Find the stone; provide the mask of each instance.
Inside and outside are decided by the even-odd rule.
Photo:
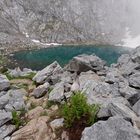
[[[62,118],[58,119],[56,119],[51,122],[50,121],[50,125],[53,130],[54,131],[62,127],[63,127],[64,123],[64,119]]]
[[[59,64],[55,61],[55,62],[48,66],[42,70],[38,72],[37,73],[33,78],[33,80],[37,82],[37,83],[41,83],[40,84],[45,82],[50,79],[50,76],[56,75],[62,73],[63,71],[63,70]]]
[[[18,66],[17,68],[16,68],[13,70],[9,70],[9,75],[12,77],[17,77],[21,76],[22,71],[21,70]]]
[[[62,82],[57,84],[56,84],[53,90],[50,92],[48,100],[50,101],[57,102],[61,102],[62,99],[63,101],[64,95],[64,83]]]
[[[82,72],[79,77],[77,82],[78,82],[80,86],[80,90],[81,90],[87,81],[91,80],[98,81],[96,82],[101,81],[101,77],[98,76],[95,72],[91,71],[86,71],[88,72]]]
[[[100,121],[96,123],[90,127],[85,128],[82,134],[82,136],[81,140],[138,140],[140,139],[140,135],[138,134],[137,133],[135,129],[132,125],[131,122],[128,121],[122,118],[118,117],[112,117],[110,118],[106,121]]]
[[[66,67],[66,68],[68,71],[81,72],[85,72],[91,70],[96,72],[104,69],[105,63],[106,65],[105,61],[102,60],[98,57],[94,55],[90,55],[82,54],[84,55],[79,55],[73,58]]]
[[[44,113],[44,109],[40,106],[37,106],[37,107],[27,112],[26,117],[27,118],[30,120],[35,119],[40,117],[42,113],[43,114]]]
[[[47,81],[45,84],[44,82],[44,84],[39,86],[35,89],[34,90],[32,94],[35,98],[39,98],[43,96],[48,92],[50,85]]]
[[[136,63],[140,64],[140,46],[136,48],[131,52],[131,59]]]
[[[128,100],[132,106],[140,99],[140,93],[138,92],[139,93],[135,94],[128,99]]]
[[[95,103],[103,105],[107,106],[105,105],[108,104],[110,102],[112,101],[110,100],[116,100],[114,99],[118,97],[116,96],[120,97],[119,96],[118,88],[115,87],[115,85],[111,85],[107,83],[98,81],[98,82],[94,80],[88,80],[83,86],[81,90],[85,95],[87,98],[88,103],[93,104],[97,104]]]
[[[72,85],[71,88],[71,92],[76,92],[80,90],[80,88],[79,81],[77,80],[75,80]]]
[[[0,110],[0,127],[7,122],[11,120],[12,120],[12,113],[11,112],[7,112],[4,110]]]
[[[0,93],[0,97],[1,97],[7,93],[6,91],[1,91]]]
[[[119,116],[134,119],[132,118],[137,118],[137,115],[127,106],[121,103],[117,103],[113,102],[109,104],[108,107],[109,110],[113,117],[114,116]]]
[[[13,125],[2,125],[4,126],[0,127],[0,139],[4,139],[5,137],[9,135],[16,130],[16,127]]]
[[[55,134],[52,133],[52,131],[47,124],[48,120],[48,117],[47,116],[43,116],[41,117],[40,117],[36,119],[34,119],[27,123],[27,125],[26,125],[17,131],[12,134],[11,139],[12,140],[33,140],[31,139],[36,140],[52,140],[56,138]]]
[[[26,108],[24,101],[24,96],[28,93],[23,89],[19,89],[15,90],[9,90],[5,96],[7,97],[4,97],[8,99],[8,103],[6,104],[4,108],[6,111],[10,111],[17,110],[17,111],[22,109],[25,108]]]
[[[129,85],[133,87],[138,88],[140,89],[140,72],[138,73],[136,73],[130,76],[129,79]]]
[[[1,74],[0,75],[0,91],[2,91],[8,89],[10,86],[10,82],[5,75]]]
[[[139,116],[140,116],[140,100],[138,100],[134,105],[132,108],[135,113]]]
[[[105,78],[105,82],[112,84],[119,81],[119,79],[121,76],[120,71],[116,68],[110,68],[107,73]]]

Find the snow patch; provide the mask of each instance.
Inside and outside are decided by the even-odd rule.
[[[61,45],[63,44],[53,43],[43,43],[38,40],[32,39],[33,42],[38,44],[48,46],[52,45],[55,46]]]
[[[135,48],[139,46],[140,44],[140,35],[139,35],[135,37],[133,37],[131,36],[131,32],[129,28],[127,26],[126,31],[125,37],[126,38],[122,39],[123,45],[124,47]]]

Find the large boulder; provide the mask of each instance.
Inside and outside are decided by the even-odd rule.
[[[0,74],[0,91],[2,91],[10,87],[10,83],[6,76],[2,74]]]
[[[63,71],[62,67],[55,61],[55,62],[45,68],[37,73],[33,78],[34,81],[38,83],[43,83],[48,80],[49,81],[51,76],[52,76],[62,73]]]
[[[82,54],[84,55],[80,55],[73,58],[66,67],[66,68],[68,71],[81,72],[85,72],[91,70],[96,72],[102,70],[104,70],[105,64],[106,64],[105,61],[102,60],[98,57],[94,55],[90,55]]]
[[[128,121],[122,118],[118,117],[113,117],[111,118],[110,118],[106,121],[100,121],[96,123],[90,127],[85,128],[85,130],[83,131],[81,140],[139,140],[140,138],[140,136],[133,127],[131,123],[131,122]]]
[[[118,87],[117,89],[116,85],[111,85],[107,83],[99,81],[93,80],[88,80],[81,88],[80,90],[84,93],[87,98],[88,102],[88,103],[93,104],[97,103],[98,104],[105,105],[107,104],[116,98],[120,95],[118,91]]]

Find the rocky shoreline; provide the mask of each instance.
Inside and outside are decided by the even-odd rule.
[[[109,68],[104,61],[94,55],[80,55],[75,57],[63,68],[56,62],[53,63],[40,71],[34,71],[27,69],[20,70],[20,68],[6,71],[0,74],[0,140],[66,140],[136,140],[140,140],[140,46],[128,54],[125,54],[121,56],[116,64],[112,64]],[[68,130],[65,126],[66,117],[65,118],[59,114],[61,106],[69,101],[78,91],[85,96],[89,105],[98,104],[100,108],[97,113],[97,121],[90,126],[84,126],[84,127],[81,133],[78,119]],[[80,122],[85,121],[80,118]]]

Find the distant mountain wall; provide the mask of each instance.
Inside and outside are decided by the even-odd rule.
[[[139,0],[0,0],[0,43],[11,43],[16,44],[18,41],[29,42],[33,40],[38,40],[43,43],[51,43],[51,42],[71,44],[72,43],[93,43],[112,44],[116,44],[120,43],[125,34],[127,27],[132,28],[138,34],[140,30],[137,29],[138,23],[136,23],[137,19],[137,15],[134,14],[140,12],[134,9],[139,9],[137,5],[138,5]]]

